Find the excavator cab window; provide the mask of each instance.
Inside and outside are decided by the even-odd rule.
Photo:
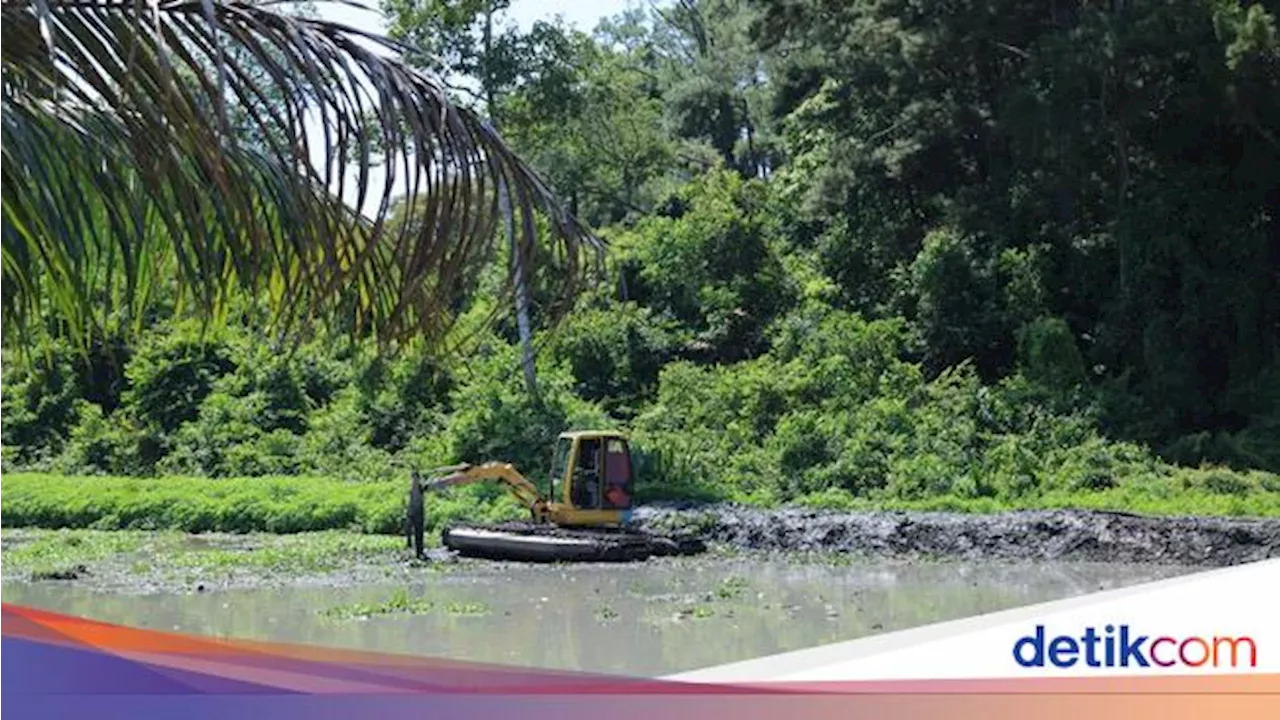
[[[596,510],[601,508],[600,440],[596,439],[582,439],[580,443],[579,451],[576,460],[572,491],[573,505],[580,509]]]
[[[623,439],[610,438],[606,442],[604,477],[605,483],[604,494],[604,505],[606,509],[625,510],[631,508],[633,489],[633,479],[631,463],[627,444]]]
[[[556,490],[558,483],[564,481],[573,444],[572,440],[568,438],[560,438],[555,449],[549,481],[550,485],[547,497],[556,499]]]

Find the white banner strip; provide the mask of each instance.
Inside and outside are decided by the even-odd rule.
[[[1280,559],[1276,559],[1185,576],[798,651],[676,675],[668,679],[698,682],[820,681],[1077,677],[1280,672]]]

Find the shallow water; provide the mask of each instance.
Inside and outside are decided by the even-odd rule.
[[[60,582],[5,584],[4,601],[133,626],[208,635],[298,642],[479,661],[649,676],[674,673],[1164,578],[1188,571],[1184,568],[1119,565],[879,564],[823,565],[754,558],[678,563],[655,562],[621,566],[524,566],[434,574],[414,584],[353,587],[296,587],[118,595]],[[376,614],[365,618],[337,617],[322,611],[356,603],[382,604],[399,591],[435,605],[423,614]]]

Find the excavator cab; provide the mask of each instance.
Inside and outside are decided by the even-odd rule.
[[[614,514],[631,511],[634,488],[634,477],[627,439],[619,433],[593,431],[562,434],[557,441],[551,475],[551,487],[548,496],[558,501],[573,512],[596,511]]]

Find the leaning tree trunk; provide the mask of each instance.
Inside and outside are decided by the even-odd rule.
[[[536,403],[540,401],[537,384],[535,357],[532,342],[532,333],[529,315],[529,296],[527,284],[527,263],[515,232],[514,215],[511,207],[509,193],[506,182],[499,183],[499,196],[500,208],[506,224],[506,231],[512,255],[515,285],[515,296],[518,332],[522,353],[522,365],[527,391]],[[483,85],[490,122],[496,131],[500,131],[494,85],[491,75],[486,68]],[[491,6],[486,12],[483,40],[484,57],[490,57],[492,49],[493,9]]]
[[[529,312],[529,297],[527,284],[526,265],[521,245],[517,240],[514,224],[514,215],[511,209],[506,185],[503,183],[500,190],[501,210],[505,218],[507,235],[511,249],[515,280],[515,296],[518,332],[522,353],[522,366],[527,390],[536,402],[539,397],[537,383],[535,357],[532,342],[532,333]]]

